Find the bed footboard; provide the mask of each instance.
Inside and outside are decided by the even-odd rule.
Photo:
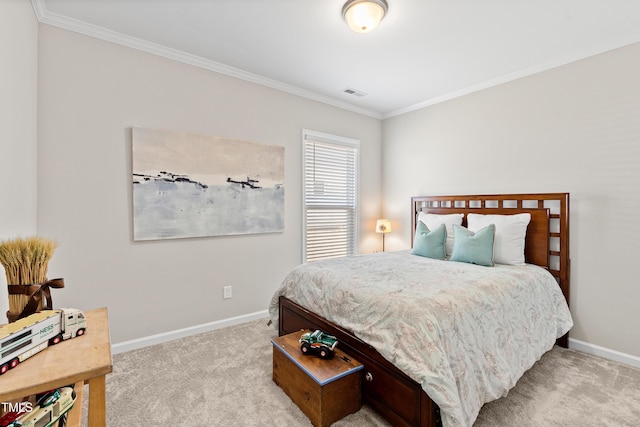
[[[356,337],[352,333],[304,308],[284,297],[279,298],[279,335],[285,335],[303,329],[320,329],[338,337],[340,348],[363,364],[362,398],[364,402],[377,412],[383,416],[395,426],[408,426],[435,427],[441,425],[439,410],[436,404],[428,397],[419,384],[411,379],[381,356],[375,349]]]

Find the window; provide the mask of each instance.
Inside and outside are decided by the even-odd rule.
[[[305,262],[353,255],[357,254],[358,230],[358,189],[359,141],[352,139],[303,130],[303,223],[304,229],[303,258]]]

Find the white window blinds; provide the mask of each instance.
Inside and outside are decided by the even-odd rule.
[[[304,247],[304,262],[353,255],[357,254],[358,228],[358,161],[359,141],[308,131],[303,131],[303,161]]]

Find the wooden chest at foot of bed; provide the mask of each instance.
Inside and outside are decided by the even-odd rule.
[[[307,416],[315,427],[326,427],[346,416],[359,410],[361,406],[361,372],[363,365],[346,354],[336,347],[334,358],[328,359],[322,359],[315,356],[303,355],[300,350],[299,338],[304,331],[300,331],[273,339],[273,380]]]

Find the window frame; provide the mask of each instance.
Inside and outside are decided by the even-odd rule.
[[[318,258],[311,260],[307,260],[307,243],[308,238],[307,233],[308,229],[307,216],[307,179],[306,175],[307,167],[306,145],[308,140],[330,145],[345,147],[355,150],[355,158],[354,191],[355,193],[353,210],[354,214],[352,241],[352,246],[346,256],[357,255],[359,252],[359,221],[360,191],[360,140],[346,137],[338,136],[310,130],[302,129],[302,233],[302,263],[312,262],[323,259],[338,258],[333,256]]]

